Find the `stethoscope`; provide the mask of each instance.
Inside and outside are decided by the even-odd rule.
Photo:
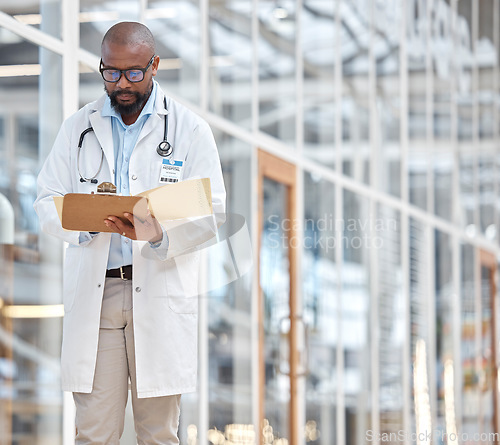
[[[104,157],[104,152],[101,146],[101,158],[99,167],[96,173],[91,177],[84,177],[81,172],[80,167],[80,155],[82,148],[83,142],[86,134],[94,131],[92,127],[89,127],[82,132],[80,136],[78,146],[77,163],[77,167],[80,178],[80,183],[89,182],[93,184],[97,184],[98,182],[97,178],[102,168]],[[167,141],[168,129],[168,112],[165,116],[164,125],[164,130],[163,141],[160,142],[156,150],[159,155],[163,157],[167,157],[171,156],[173,152],[173,148],[171,144]],[[166,98],[164,98],[164,103],[165,109],[167,109]]]

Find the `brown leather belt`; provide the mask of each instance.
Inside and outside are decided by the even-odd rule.
[[[119,268],[113,269],[108,269],[106,272],[106,277],[119,278],[123,280],[131,280],[132,278],[132,265],[126,265],[128,266],[123,266]]]

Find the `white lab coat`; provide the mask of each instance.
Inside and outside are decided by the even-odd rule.
[[[103,166],[98,176],[98,184],[105,181],[114,182],[114,153],[110,117],[102,117],[101,112],[106,95],[85,106],[63,123],[52,149],[38,177],[38,195],[35,206],[43,230],[69,243],[65,256],[63,280],[64,317],[61,368],[63,390],[88,393],[92,390],[97,351],[100,315],[111,234],[101,232],[91,240],[80,245],[80,232],[62,230],[52,197],[72,192],[89,193],[96,190],[96,184],[81,183],[77,162],[78,142],[82,131],[92,126],[94,131],[85,136],[79,164],[82,175],[89,177],[97,171],[101,157],[101,146],[104,153]],[[196,387],[197,353],[197,305],[198,263],[196,254],[182,255],[205,239],[208,232],[215,232],[214,225],[210,223],[210,228],[189,226],[189,230],[167,230],[169,245],[167,255],[150,247],[149,242],[133,241],[133,308],[138,396],[142,398],[176,394],[194,391]],[[207,123],[188,109],[167,97],[167,111],[164,107],[164,94],[158,86],[156,90],[155,111],[145,123],[131,157],[129,167],[130,191],[132,195],[159,186],[160,166],[163,159],[156,152],[157,145],[163,140],[164,117],[168,110],[168,140],[174,148],[173,159],[185,161],[181,179],[208,177],[211,179],[212,198],[214,213],[223,214],[225,210],[225,191],[218,153],[212,133]]]

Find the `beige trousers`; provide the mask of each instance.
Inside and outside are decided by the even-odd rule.
[[[128,384],[130,376],[134,422],[138,445],[162,444],[169,445],[179,444],[177,433],[179,424],[180,404],[180,395],[161,397],[137,398],[136,383],[134,339],[132,316],[132,281],[124,281],[119,278],[106,278],[101,315],[97,360],[92,393],[73,393],[76,406],[76,445],[118,445],[124,429],[124,419],[128,393]]]

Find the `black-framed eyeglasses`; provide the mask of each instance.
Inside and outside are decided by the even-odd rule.
[[[118,82],[123,73],[128,81],[133,83],[142,81],[146,72],[149,68],[157,55],[153,55],[151,59],[145,68],[134,68],[123,70],[118,69],[114,68],[103,68],[102,58],[100,62],[100,66],[99,70],[103,78],[106,82],[110,82],[114,83]]]

